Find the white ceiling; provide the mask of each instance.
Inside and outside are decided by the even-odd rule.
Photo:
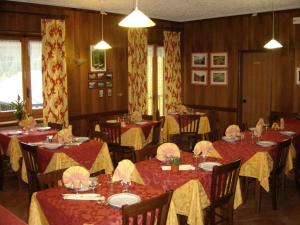
[[[155,18],[180,22],[187,21],[204,19],[236,15],[249,14],[270,11],[272,11],[272,0],[139,0],[139,9],[151,18]],[[12,0],[15,1],[33,3],[68,7],[93,10],[100,10],[100,6],[106,11],[115,13],[126,14],[130,13],[134,5],[134,0]],[[300,0],[274,0],[274,10],[280,10],[296,8],[300,8]]]

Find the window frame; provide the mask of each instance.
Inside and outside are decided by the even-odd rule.
[[[23,98],[26,102],[25,108],[28,114],[29,114],[35,118],[41,118],[43,113],[43,108],[39,109],[32,109],[31,90],[31,76],[30,63],[29,46],[29,42],[32,41],[42,41],[42,37],[32,36],[18,36],[4,35],[0,35],[0,40],[5,40],[20,41],[21,45],[21,54],[22,78]],[[14,114],[13,111],[5,112],[1,112],[0,110],[0,122],[4,122],[15,121],[16,119]]]

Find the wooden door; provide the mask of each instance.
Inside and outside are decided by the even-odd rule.
[[[272,53],[268,52],[244,52],[243,55],[242,67],[243,75],[243,88],[242,95],[243,93],[242,121],[250,127],[255,126],[255,125],[259,118],[263,118],[267,123],[271,107],[271,89],[272,67]]]

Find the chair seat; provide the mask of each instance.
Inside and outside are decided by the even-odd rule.
[[[191,152],[193,149],[195,145],[198,141],[199,139],[199,135],[194,133],[186,133],[182,134],[175,134],[170,136],[171,142],[172,142],[179,146],[180,149]]]

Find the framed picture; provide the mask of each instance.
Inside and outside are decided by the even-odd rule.
[[[203,85],[207,85],[207,70],[192,70],[192,75],[191,82],[192,84]]]
[[[192,53],[192,67],[206,68],[208,64],[208,54],[206,53]]]
[[[296,85],[300,85],[300,68],[296,68]]]
[[[112,87],[112,82],[111,81],[107,81],[106,83],[106,87]]]
[[[104,97],[104,90],[102,89],[101,88],[98,92],[99,97],[102,98]]]
[[[102,88],[105,87],[105,82],[98,82],[98,87]]]
[[[97,73],[97,79],[100,79],[106,74],[103,72],[99,73]]]
[[[106,78],[108,79],[112,79],[112,75],[113,76],[111,72],[107,72],[105,75]]]
[[[211,70],[210,75],[210,84],[215,85],[227,85],[227,70]]]
[[[88,76],[89,81],[90,80],[94,80],[97,79],[97,74],[95,73],[89,73]]]
[[[112,95],[112,89],[107,89],[107,96],[111,97]]]
[[[90,48],[90,70],[93,71],[105,71],[106,69],[106,59],[105,50],[103,50],[95,49],[93,45],[91,45]]]
[[[211,60],[210,58],[211,67],[218,68],[224,68],[228,66],[227,60],[228,61],[227,57],[227,53],[226,52],[222,52],[220,53],[211,53]]]
[[[88,86],[91,90],[92,89],[97,87],[97,82],[88,82]]]

